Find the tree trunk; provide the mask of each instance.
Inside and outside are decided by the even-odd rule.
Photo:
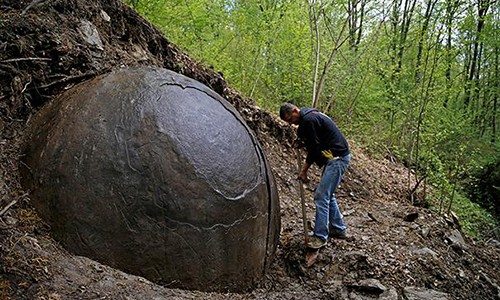
[[[417,54],[417,58],[415,70],[415,81],[417,85],[421,80],[420,76],[421,59],[422,55],[424,38],[427,33],[430,20],[434,7],[437,2],[437,0],[428,0],[427,2],[426,11],[424,15],[424,21],[420,32],[418,46]]]
[[[348,15],[349,35],[349,44],[351,49],[355,49],[356,45],[356,41],[357,21],[357,10],[358,0],[349,0],[348,3],[348,12],[347,10]]]
[[[362,34],[363,25],[365,10],[366,0],[361,0],[360,15],[360,19],[357,33],[357,37],[355,50],[358,50],[359,45],[361,40]]]
[[[458,2],[453,0],[448,0],[446,6],[446,22],[447,32],[446,55],[446,69],[445,73],[446,81],[446,96],[442,105],[446,108],[451,97],[451,87],[452,83],[451,78],[452,58],[453,58],[451,51],[452,51],[452,31],[453,19],[456,9]]]
[[[400,73],[402,67],[402,63],[405,46],[410,24],[413,14],[416,2],[416,0],[410,3],[411,0],[405,0],[405,4],[403,12],[403,17],[400,30],[399,39],[397,58],[397,65],[395,73],[398,74]]]
[[[391,29],[392,33],[391,44],[390,48],[389,55],[391,59],[392,66],[391,67],[395,66],[396,62],[396,54],[398,45],[397,40],[398,42],[398,37],[399,13],[399,9],[401,5],[402,0],[395,0],[393,4],[392,10],[391,21]],[[391,81],[392,81],[394,73],[395,72],[392,72],[391,77]]]
[[[348,0],[348,14],[349,36],[349,43],[351,50],[357,51],[361,40],[364,16],[364,11],[366,3],[366,0]]]
[[[438,64],[439,57],[437,53],[434,53],[434,56],[426,88],[424,94],[424,85],[422,84],[421,94],[420,95],[421,103],[417,120],[416,141],[415,152],[415,173],[417,178],[420,164],[419,158],[421,129],[423,124],[426,107],[430,100],[430,89],[433,85],[435,68]],[[424,75],[423,80],[425,81],[429,56],[429,53],[426,59],[424,71]],[[436,44],[441,44],[440,34],[438,34],[436,38]]]
[[[319,14],[316,9],[315,5],[316,5],[314,1],[310,1],[308,0],[307,3],[309,10],[309,23],[311,34],[312,45],[313,51],[315,55],[314,60],[314,64],[312,92],[312,99],[311,103],[313,108],[315,105],[316,93],[318,74],[319,69],[321,44],[320,38],[319,23]]]
[[[475,107],[478,111],[475,112],[476,117],[475,118],[475,122],[474,122],[479,129],[481,126],[481,121],[482,123],[481,117],[483,113],[483,112],[478,110],[480,110],[480,94],[482,87],[482,83],[480,79],[480,75],[482,71],[481,66],[482,68],[483,48],[483,42],[480,42],[479,45],[478,55],[476,65],[477,63],[476,71],[473,80],[473,95],[471,99],[475,99],[477,101],[477,105]],[[486,98],[483,100],[486,101]]]
[[[472,58],[465,86],[464,107],[467,108],[471,100],[471,91],[474,84],[474,78],[476,78],[478,72],[477,67],[479,56],[480,45],[481,33],[484,27],[485,17],[490,4],[490,0],[478,0],[478,21],[476,33],[474,41]]]
[[[498,69],[499,67],[499,58],[498,60],[499,52],[499,48],[497,44],[495,47],[495,73],[494,77],[495,85],[494,83],[493,101],[491,124],[491,136],[490,141],[492,145],[494,145],[496,141],[496,120],[498,104],[498,96],[500,89],[500,81]]]
[[[328,60],[325,64],[321,75],[316,90],[315,97],[313,101],[312,107],[317,107],[319,103],[319,98],[321,94],[323,89],[326,76],[333,61],[334,56],[337,51],[346,40],[340,41],[340,40],[344,34],[345,28],[349,21],[347,19],[346,22],[344,22],[343,26],[337,38],[336,39],[335,44],[329,56]]]

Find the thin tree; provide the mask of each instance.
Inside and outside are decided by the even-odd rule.
[[[454,56],[452,52],[452,39],[453,21],[458,10],[461,4],[459,0],[446,0],[446,13],[445,20],[447,36],[446,43],[446,68],[445,72],[446,84],[446,95],[442,105],[446,108],[451,97],[451,88],[452,84],[451,73]]]
[[[464,97],[464,107],[467,108],[471,100],[471,93],[472,87],[474,83],[474,79],[478,77],[478,62],[480,58],[480,52],[481,36],[485,23],[485,18],[488,10],[490,6],[496,0],[478,0],[478,18],[477,27],[474,39],[473,48],[473,52],[468,72],[467,79],[465,86]],[[479,88],[476,83],[475,90]]]
[[[421,60],[423,48],[424,39],[427,34],[429,23],[435,6],[437,2],[437,0],[428,0],[426,3],[426,10],[423,19],[423,23],[420,31],[419,38],[417,54],[415,72],[415,82],[418,84],[420,81],[420,76]]]
[[[495,74],[494,76],[495,80],[493,96],[493,105],[492,109],[491,126],[491,136],[490,141],[492,145],[494,145],[496,141],[496,124],[497,120],[496,119],[497,115],[498,103],[498,95],[500,91],[500,87],[499,66],[499,47],[497,43],[495,46]]]
[[[319,11],[323,8],[317,6],[316,1],[312,0],[305,0],[308,8],[309,24],[311,35],[311,43],[314,55],[314,69],[313,74],[312,97],[312,107],[314,107],[317,91],[316,92],[318,76],[320,60],[321,42],[321,33],[319,27],[320,15]]]
[[[335,43],[324,66],[318,83],[316,89],[315,97],[312,104],[312,107],[317,107],[319,104],[319,98],[323,90],[326,77],[331,66],[335,55],[339,48],[343,45],[347,38],[341,39],[344,35],[344,32],[347,26],[348,21],[346,20],[343,24],[342,28],[339,33],[335,40]]]
[[[363,24],[365,12],[366,0],[348,0],[348,6],[347,10],[348,14],[349,38],[349,44],[351,49],[357,51],[361,38],[363,31]]]

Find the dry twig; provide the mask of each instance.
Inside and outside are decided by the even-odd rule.
[[[51,58],[35,57],[26,57],[22,58],[17,58],[9,59],[1,61],[3,63],[17,62],[24,61],[31,61],[38,60],[45,61],[49,61],[53,60]]]
[[[52,82],[41,86],[38,88],[47,88],[57,84],[61,84],[71,82],[71,81],[95,76],[97,74],[94,72],[88,72],[90,73],[80,74],[82,75],[69,76]]]
[[[24,15],[27,11],[33,7],[46,1],[47,0],[33,0],[21,13],[21,15]]]
[[[17,203],[17,202],[16,198],[15,200],[11,201],[7,206],[0,211],[0,216],[1,216],[12,206]]]

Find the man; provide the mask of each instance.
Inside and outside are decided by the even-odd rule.
[[[315,109],[305,107],[301,109],[294,105],[289,103],[284,103],[280,109],[280,118],[290,124],[298,125],[297,134],[298,138],[298,142],[305,146],[307,150],[307,156],[306,161],[299,175],[299,181],[308,182],[307,173],[309,168],[314,163],[324,168],[319,184],[314,194],[314,201],[316,209],[314,235],[311,237],[307,247],[314,249],[318,249],[324,247],[327,243],[328,237],[345,239],[347,227],[344,222],[343,217],[339,209],[335,195],[336,190],[349,165],[351,157],[349,147],[346,140],[331,118]]]

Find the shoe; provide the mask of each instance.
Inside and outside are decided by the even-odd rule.
[[[331,238],[337,239],[341,239],[345,240],[349,238],[348,237],[346,231],[339,231],[334,229],[330,229],[329,236]]]
[[[327,241],[324,240],[319,237],[314,235],[315,236],[310,237],[308,244],[307,242],[307,247],[313,249],[319,249],[327,245]]]

